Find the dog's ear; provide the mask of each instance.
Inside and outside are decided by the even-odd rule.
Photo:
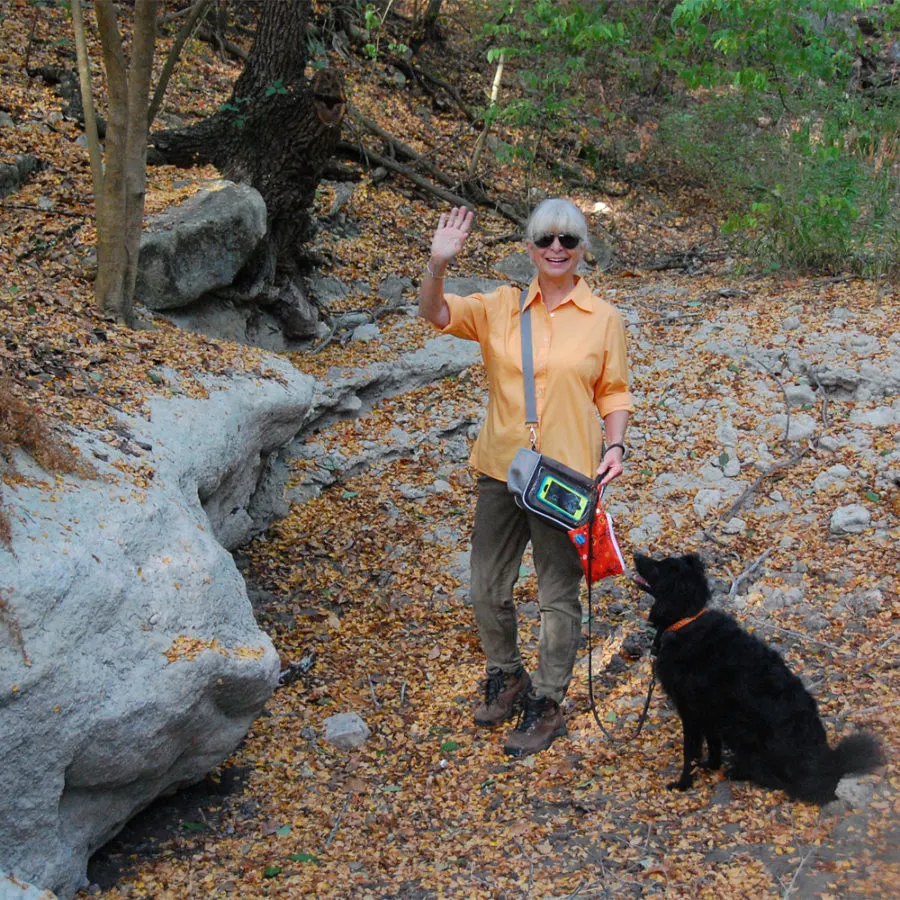
[[[699,555],[695,553],[692,553],[685,556],[684,560],[695,573],[701,576],[705,575],[705,564]]]

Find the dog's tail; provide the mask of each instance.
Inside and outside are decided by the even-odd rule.
[[[849,774],[862,774],[870,772],[884,764],[884,755],[880,744],[874,736],[865,732],[857,732],[842,739],[834,748],[822,747],[820,752],[809,758],[802,775],[793,779],[785,789],[794,798],[820,804],[825,804],[835,799],[835,790],[841,778]]]
[[[835,790],[839,782],[845,775],[868,773],[884,764],[884,755],[879,741],[872,735],[866,732],[858,732],[844,738],[833,748],[822,747],[822,752],[811,760],[811,767],[790,787],[789,792],[796,798],[819,804],[824,804],[835,799]]]
[[[838,774],[838,778],[848,774],[862,774],[870,772],[884,764],[885,758],[881,745],[874,736],[866,732],[857,732],[842,739],[831,751],[832,763]]]

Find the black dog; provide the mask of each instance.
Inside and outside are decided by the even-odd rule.
[[[869,772],[884,762],[877,739],[862,732],[844,738],[834,749],[829,747],[815,701],[776,651],[742,629],[732,617],[705,607],[710,595],[703,564],[696,554],[655,560],[635,553],[636,583],[655,598],[648,619],[657,629],[657,677],[681,716],[683,733],[683,766],[680,778],[667,787],[686,791],[693,783],[692,768],[696,762],[708,769],[721,767],[723,745],[732,757],[726,774],[737,780],[749,780],[768,788],[781,789],[793,798],[821,804],[834,799],[837,783],[844,774]],[[700,762],[704,736],[708,747],[708,758]]]

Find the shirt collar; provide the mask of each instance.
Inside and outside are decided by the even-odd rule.
[[[583,276],[575,275],[576,282],[575,287],[560,306],[571,301],[581,310],[587,312],[592,312],[594,308],[593,295]],[[540,296],[539,279],[535,278],[529,286],[525,304],[526,309]]]

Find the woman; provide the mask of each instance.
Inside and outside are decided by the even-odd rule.
[[[521,756],[541,751],[567,730],[560,706],[572,676],[581,629],[580,587],[583,570],[569,535],[519,508],[505,485],[507,469],[517,450],[533,441],[526,423],[520,330],[520,290],[506,285],[491,293],[464,297],[443,293],[443,275],[468,238],[473,221],[472,211],[457,207],[440,217],[419,294],[419,314],[446,333],[480,342],[489,385],[489,402],[485,421],[473,448],[469,463],[479,472],[471,560],[471,597],[488,670],[483,701],[475,712],[475,724],[492,728],[511,718],[518,707],[523,713],[503,748],[508,755]],[[625,333],[620,314],[608,303],[592,295],[589,285],[575,272],[588,246],[587,224],[579,209],[568,200],[557,198],[540,202],[526,225],[526,246],[538,273],[527,290],[525,305],[531,308],[535,390],[539,423],[533,435],[537,450],[584,474],[597,473],[604,485],[623,473],[624,436],[633,403],[628,387]],[[541,618],[538,667],[533,679],[525,671],[520,656],[513,591],[527,542],[531,542],[537,575]],[[604,431],[608,445],[601,455]]]

